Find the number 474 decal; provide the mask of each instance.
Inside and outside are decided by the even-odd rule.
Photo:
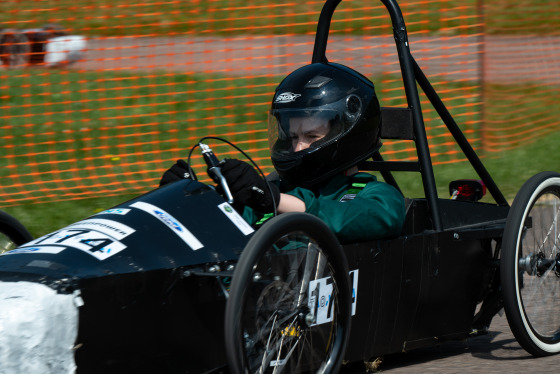
[[[50,253],[58,247],[61,250],[68,248],[75,248],[95,257],[99,260],[104,260],[127,248],[120,240],[135,232],[135,230],[121,223],[105,219],[99,219],[95,218],[78,222],[58,231],[51,233],[25,244],[22,248],[26,248],[33,249],[34,253]]]
[[[308,305],[315,317],[313,325],[320,325],[332,321],[333,317],[333,307],[332,296],[333,292],[332,277],[320,278],[322,279],[313,280],[309,282],[309,297]],[[350,281],[352,285],[352,315],[355,315],[356,311],[358,286],[358,269],[349,272]]]
[[[31,242],[25,244],[24,247],[35,247],[39,249],[44,246],[60,246],[74,248],[81,250],[101,260],[103,260],[123,250],[126,246],[113,238],[103,233],[92,230],[76,228],[67,228],[44,236]]]

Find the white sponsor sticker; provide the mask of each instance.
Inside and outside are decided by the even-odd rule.
[[[68,226],[67,228],[77,229],[75,228],[93,230],[101,232],[114,238],[118,240],[122,240],[122,239],[136,231],[128,226],[119,222],[114,221],[106,219],[97,218],[93,218],[77,222]]]
[[[285,92],[278,95],[275,100],[275,103],[287,103],[295,101],[297,98],[301,96],[301,94],[297,94],[290,92]]]
[[[100,260],[104,260],[112,256],[125,249],[127,247],[116,238],[102,232],[86,228],[74,227],[70,227],[49,234],[25,244],[22,248],[48,248],[52,246],[58,246],[62,249],[69,247],[77,249],[87,253]]]
[[[83,251],[95,257],[100,260],[104,260],[125,249],[127,247],[119,241],[136,231],[128,226],[121,223],[106,219],[88,219],[69,225],[68,227],[46,235],[27,243],[20,247],[16,253],[57,253],[69,247]]]
[[[315,316],[315,322],[311,325],[318,325],[330,322],[333,320],[333,309],[332,294],[333,292],[332,277],[326,277],[320,279],[309,281],[309,293],[308,306]],[[349,272],[352,285],[352,292],[351,296],[352,300],[352,315],[356,314],[358,280],[358,269]]]
[[[155,217],[163,223],[173,231],[177,235],[188,245],[194,250],[197,250],[203,247],[203,245],[195,236],[174,217],[162,209],[158,207],[148,203],[142,202],[136,202],[130,205],[130,206],[141,210]]]
[[[351,280],[352,286],[352,292],[351,296],[352,300],[352,315],[355,315],[356,311],[357,302],[358,286],[358,269],[349,272],[349,276]]]
[[[229,203],[225,202],[217,206],[232,222],[244,235],[248,235],[254,232],[254,230],[235,210]]]
[[[319,279],[310,281],[309,286],[309,308],[315,313],[315,323],[312,325],[318,325],[333,321],[333,310],[332,295],[333,289],[331,276]]]

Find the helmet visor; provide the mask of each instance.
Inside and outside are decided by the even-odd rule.
[[[310,113],[310,111],[293,111],[287,110],[283,113],[279,113],[269,116],[269,140],[272,147],[272,151],[286,155],[287,154],[302,151],[310,148],[313,149],[318,147],[331,139],[337,135],[333,129],[336,125],[337,119],[334,113],[328,113],[324,111],[320,113]]]
[[[269,141],[272,157],[284,157],[305,152],[310,152],[337,139],[349,130],[355,123],[359,113],[350,113],[347,108],[346,99],[342,101],[318,108],[308,109],[301,109],[291,108],[271,110],[269,114]]]

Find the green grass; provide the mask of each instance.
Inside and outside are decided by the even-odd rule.
[[[497,153],[491,153],[482,158],[483,163],[507,200],[511,203],[519,189],[525,181],[535,174],[542,171],[555,171],[560,172],[558,158],[550,155],[559,154],[558,149],[560,142],[560,134],[554,133],[548,136],[537,139],[530,143],[508,151]],[[439,196],[444,198],[449,196],[448,187],[449,182],[456,179],[479,179],[468,162],[435,165],[434,169]],[[405,195],[411,197],[421,196],[422,192],[421,182],[415,173],[400,173],[396,177],[402,188]],[[489,194],[482,200],[493,204],[493,198]]]
[[[148,34],[171,35],[256,34],[302,34],[314,31],[324,1],[290,2],[272,2],[268,0],[254,0],[250,2],[239,0],[206,0],[202,1],[190,0],[172,0],[137,2],[129,0],[83,0],[76,2],[64,0],[33,2],[8,1],[0,2],[0,25],[7,27],[24,28],[37,27],[47,23],[57,23],[78,33],[90,35],[144,35]],[[436,31],[443,27],[455,28],[461,25],[460,17],[473,18],[476,10],[476,0],[467,0],[458,5],[452,5],[445,1],[417,1],[403,2],[403,11],[407,16],[411,31],[426,30]],[[333,23],[334,28],[344,28],[346,32],[369,35],[379,29],[380,23],[390,27],[386,12],[381,3],[368,0],[355,0],[351,2],[343,2],[337,9]],[[384,17],[381,21],[377,20],[372,22],[372,18]]]
[[[542,35],[559,35],[558,25],[560,22],[560,2],[551,0],[524,0],[512,2],[514,1],[484,1],[486,11],[487,19],[485,32],[494,34],[523,35],[531,34]]]
[[[229,141],[239,142],[260,140],[261,151],[254,149],[251,155],[264,157],[266,146],[266,114],[271,94],[279,79],[272,77],[249,79],[207,75],[165,73],[141,74],[82,72],[46,72],[42,70],[12,70],[1,73],[0,100],[0,121],[6,124],[0,127],[0,136],[8,145],[5,157],[0,158],[0,184],[4,195],[21,195],[22,188],[30,192],[30,197],[43,196],[46,189],[62,191],[71,198],[87,194],[103,195],[117,188],[126,190],[118,181],[122,175],[133,175],[152,184],[167,162],[180,156],[185,157],[190,146],[203,136],[227,134]],[[79,182],[76,186],[63,182],[71,179]],[[100,185],[109,186],[105,191]],[[17,180],[10,179],[16,174]]]
[[[497,157],[493,155],[482,160],[507,199],[511,202],[522,184],[533,175],[541,171],[559,171],[557,158],[549,156],[558,153],[556,144],[560,144],[560,134],[557,133],[511,151],[506,152]],[[3,208],[7,212],[20,220],[31,232],[36,237],[50,232],[132,198],[140,193],[113,197],[64,201],[48,203],[25,204]],[[444,198],[448,196],[448,182],[455,179],[476,178],[476,175],[468,163],[462,163],[439,165],[434,166],[439,195]],[[402,189],[407,197],[417,197],[422,196],[421,180],[418,173],[397,173],[396,177]],[[488,194],[482,201],[493,202],[492,198]]]
[[[0,138],[6,140],[8,154],[0,159],[0,185],[4,196],[21,195],[22,201],[2,205],[29,227],[34,235],[44,234],[155,187],[160,175],[175,158],[186,157],[188,149],[203,135],[220,135],[240,145],[258,159],[259,164],[270,167],[265,136],[267,110],[271,94],[280,77],[273,77],[233,79],[227,76],[159,73],[143,75],[91,72],[87,73],[35,70],[15,71],[1,73],[0,98],[0,115],[9,119],[9,126],[0,126]],[[487,167],[508,199],[512,200],[521,183],[540,170],[557,170],[554,156],[559,139],[552,126],[543,134],[533,123],[545,116],[547,126],[560,116],[560,108],[554,104],[552,88],[540,85],[492,86],[487,91],[485,112],[488,118],[501,119],[505,125],[502,132],[497,132],[498,138],[507,138],[508,129],[526,121],[532,131],[516,140],[515,149],[495,154],[492,149],[478,151]],[[482,146],[477,134],[480,126],[480,103],[476,103],[478,87],[466,83],[434,81],[434,86],[443,92],[444,100],[477,149]],[[445,152],[456,149],[450,146],[441,122],[423,99],[424,115],[433,147],[431,151],[436,163],[455,162],[459,157]],[[466,162],[436,165],[436,178],[441,196],[447,196],[447,185],[450,180],[476,177]],[[399,78],[391,76],[373,77],[382,106],[403,106]],[[402,173],[396,176],[406,196],[415,197],[422,194],[421,182],[417,173]],[[410,148],[411,143],[383,147],[387,150]],[[218,146],[217,153],[224,157],[230,149]],[[518,108],[524,115],[510,115],[509,108]],[[46,197],[42,189],[52,189],[52,196]],[[245,143],[253,138],[258,143]],[[25,187],[16,186],[13,179]],[[249,134],[255,129],[261,132]]]
[[[47,23],[59,23],[74,33],[92,36],[97,35],[192,35],[299,34],[314,33],[323,1],[291,2],[272,2],[268,0],[253,0],[249,2],[241,0],[170,0],[137,2],[130,0],[83,0],[77,1],[61,0],[24,1],[6,0],[0,3],[0,28],[15,28],[19,29],[39,27]],[[560,12],[556,3],[546,0],[529,1],[522,2],[511,0],[496,2],[485,1],[480,9],[476,0],[453,2],[446,0],[427,1],[413,0],[400,2],[409,33],[452,34],[469,34],[478,33],[481,20],[479,12],[484,9],[484,18],[489,26],[487,32],[503,34],[532,32],[542,34],[549,34],[551,28],[558,24]],[[364,0],[342,1],[338,7],[333,20],[332,30],[336,33],[366,35],[391,34],[391,27],[387,12],[379,1]]]
[[[31,233],[34,237],[38,237],[99,212],[110,207],[114,206],[135,196],[131,194],[127,195],[102,198],[75,200],[69,200],[56,202],[27,204],[3,208],[2,210],[16,217]]]

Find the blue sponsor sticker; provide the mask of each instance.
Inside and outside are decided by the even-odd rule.
[[[56,254],[67,248],[64,246],[33,246],[31,247],[27,247],[17,248],[13,250],[3,253],[2,255],[24,254],[43,253]]]
[[[173,217],[166,213],[159,210],[153,210],[154,214],[162,221],[168,226],[180,232],[184,232],[180,225]]]

